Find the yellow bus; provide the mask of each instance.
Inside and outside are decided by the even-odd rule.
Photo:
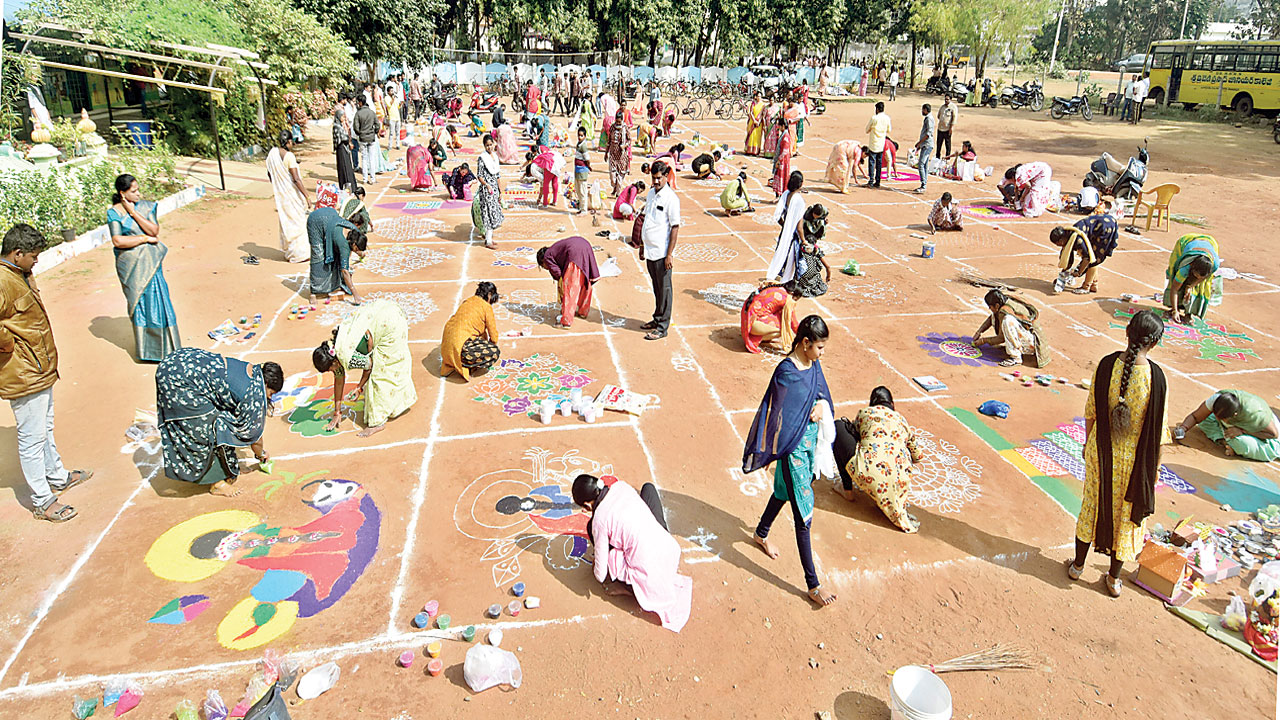
[[[1158,41],[1151,43],[1146,68],[1150,75],[1150,86],[1148,97],[1158,104],[1182,103],[1189,108],[1208,103],[1231,108],[1244,117],[1256,110],[1267,111],[1280,110],[1280,39],[1258,41],[1207,41],[1185,40]]]

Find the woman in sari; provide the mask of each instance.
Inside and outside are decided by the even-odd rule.
[[[852,140],[838,141],[833,147],[827,162],[825,179],[837,188],[842,194],[847,192],[851,182],[856,184],[864,149],[862,143]]]
[[[591,103],[582,103],[578,116],[578,126],[586,129],[587,138],[593,140],[597,137],[596,128],[597,119]]]
[[[496,153],[500,163],[505,165],[520,164],[521,160],[518,144],[512,127],[506,123],[494,127],[493,134],[496,140]]]
[[[797,262],[800,244],[805,240],[802,234],[804,230],[803,220],[806,210],[806,204],[801,194],[803,187],[803,174],[799,171],[793,171],[788,179],[785,193],[779,198],[774,211],[774,219],[781,227],[770,265],[765,276],[778,284],[787,284],[795,278],[797,271]]]
[[[678,573],[682,548],[668,530],[665,514],[657,488],[651,483],[645,483],[638,492],[628,484],[615,478],[580,474],[574,480],[571,491],[574,502],[592,515],[587,524],[588,539],[594,546],[593,567],[595,579],[604,585],[606,595],[633,595],[644,610],[657,614],[663,627],[679,633],[690,617],[692,578]]]
[[[858,67],[860,77],[858,83],[858,95],[865,97],[867,93],[867,89],[869,74],[866,67]]]
[[[920,522],[907,511],[912,475],[912,464],[921,458],[911,426],[896,410],[890,389],[880,385],[872,391],[868,407],[860,410],[853,422],[852,437],[857,439],[852,444],[836,440],[836,458],[841,470],[842,487],[836,491],[847,500],[854,501],[853,485],[872,498],[887,518],[906,533],[916,533]],[[846,457],[838,448],[853,445],[853,453]],[[837,437],[844,437],[845,431],[837,422]]]
[[[762,353],[761,344],[775,340],[784,349],[791,347],[798,327],[798,319],[795,313],[797,298],[782,285],[769,284],[751,293],[745,301],[741,309],[740,328],[745,347],[752,354]]]
[[[504,223],[504,215],[501,204],[500,168],[498,159],[494,153],[497,144],[492,136],[485,136],[483,143],[484,152],[480,156],[477,164],[479,188],[472,206],[472,239],[478,230],[483,235],[485,247],[492,250],[498,248],[493,239],[493,232]]]
[[[438,138],[433,137],[428,142],[426,148],[431,162],[435,168],[442,168],[444,164],[448,159],[447,153],[443,144],[441,144]]]
[[[661,125],[662,129],[662,134],[665,136],[671,136],[673,128],[677,115],[675,108],[673,107],[668,107],[662,117],[662,121]]]
[[[746,171],[740,171],[736,178],[732,178],[722,191],[719,197],[720,204],[726,215],[732,217],[747,212],[754,212],[755,208],[751,204],[751,200],[746,186],[747,176]]]
[[[1280,422],[1266,400],[1254,394],[1241,390],[1224,389],[1214,393],[1174,428],[1174,439],[1181,440],[1190,429],[1198,426],[1207,437],[1221,447],[1228,457],[1237,456],[1256,461],[1270,462],[1280,458]]]
[[[601,131],[599,146],[608,146],[611,131],[614,124],[625,117],[616,100],[609,93],[602,93],[598,98],[600,107]]]
[[[778,121],[781,115],[782,107],[775,101],[770,101],[762,114],[762,125],[764,133],[764,140],[761,153],[764,157],[773,158],[776,154],[780,136]]]
[[[465,381],[469,382],[472,372],[484,372],[498,361],[501,352],[497,344],[498,334],[493,306],[500,299],[495,285],[491,282],[479,282],[474,295],[463,302],[444,326],[441,348],[441,364],[440,373],[443,378],[455,372]]]
[[[405,413],[418,400],[411,376],[412,364],[408,343],[408,323],[402,309],[392,301],[377,298],[364,305],[345,318],[333,332],[333,339],[325,341],[313,351],[313,365],[319,373],[332,372],[334,415],[325,430],[336,431],[342,419],[341,408],[347,372],[357,369],[363,371],[356,389],[345,397],[352,402],[363,392],[365,429],[358,433],[358,437],[368,437],[382,430],[387,420]]]
[[[256,365],[195,348],[181,348],[166,356],[158,365],[155,378],[157,417],[162,446],[164,474],[171,479],[206,486],[212,495],[233,496],[239,493],[233,486],[241,470],[235,448],[250,447],[260,464],[270,457],[263,447],[262,436],[271,396],[281,390],[284,377],[280,366],[272,361]]]
[[[1166,286],[1163,297],[1163,304],[1171,310],[1171,317],[1175,322],[1190,324],[1192,316],[1204,319],[1209,307],[1221,304],[1222,293],[1222,277],[1217,274],[1221,264],[1217,241],[1212,237],[1198,232],[1181,236],[1172,250],[1166,273]]]
[[[1105,585],[1112,597],[1119,596],[1122,584],[1119,576],[1124,562],[1136,559],[1145,541],[1144,519],[1154,512],[1155,484],[1159,473],[1161,445],[1165,432],[1167,382],[1161,367],[1147,359],[1148,351],[1160,342],[1164,328],[1163,321],[1150,310],[1139,311],[1127,325],[1127,349],[1104,357],[1096,369],[1085,405],[1086,438],[1084,452],[1086,474],[1083,499],[1075,530],[1075,557],[1066,568],[1070,580],[1080,579],[1091,546],[1111,558]]]
[[[663,110],[664,106],[662,100],[656,99],[650,101],[647,105],[647,119],[650,124],[656,126],[661,124],[663,117]]]
[[[133,175],[123,174],[115,178],[113,204],[106,213],[114,250],[116,271],[128,304],[128,314],[134,330],[138,360],[157,362],[163,360],[166,355],[182,347],[176,318],[161,264],[168,248],[157,240],[160,232],[157,217],[157,206],[155,202],[143,200],[136,180]]]
[[[546,270],[557,283],[561,312],[556,322],[557,327],[570,328],[575,314],[584,319],[588,317],[593,294],[592,286],[601,277],[590,241],[580,236],[572,236],[540,249],[536,253],[537,266]]]
[[[612,189],[611,195],[616,197],[625,183],[631,161],[632,141],[629,128],[623,121],[623,115],[622,111],[615,111],[613,123],[607,130],[608,139],[606,147],[606,157]]]
[[[760,154],[764,133],[763,117],[765,112],[766,104],[761,97],[759,91],[753,93],[752,102],[748,111],[746,123],[746,137],[744,143],[744,154],[755,156]]]
[[[307,230],[311,248],[309,285],[308,292],[309,304],[314,304],[316,295],[327,297],[333,294],[350,293],[352,305],[361,303],[350,274],[350,251],[355,250],[362,258],[367,245],[367,236],[334,208],[320,207],[310,212],[307,222]],[[343,229],[349,230],[344,237]]]
[[[420,144],[416,144],[409,147],[406,154],[406,163],[407,173],[413,190],[434,188],[435,182],[431,158],[426,148]]]
[[[346,198],[338,209],[341,216],[354,224],[356,228],[368,235],[372,232],[373,225],[369,211],[363,201],[367,193],[363,186],[356,186],[350,197]]]
[[[310,255],[306,234],[306,216],[312,207],[299,174],[299,165],[291,150],[293,140],[288,130],[282,130],[279,137],[279,144],[269,152],[266,161],[266,170],[272,185],[280,228],[280,245],[287,262],[294,263],[306,261]]]
[[[773,174],[769,185],[778,198],[782,195],[791,172],[791,163],[793,144],[793,137],[792,130],[798,111],[788,102],[783,111],[778,117],[777,124],[779,131],[778,142],[773,159]]]
[[[1038,310],[1026,300],[1008,295],[1002,291],[993,289],[985,295],[984,302],[992,312],[973,336],[973,346],[980,347],[987,345],[1003,347],[1007,358],[999,363],[1001,367],[1014,367],[1022,364],[1024,355],[1033,355],[1037,369],[1045,367],[1049,361],[1049,349],[1038,324]],[[982,333],[990,328],[996,330],[993,337],[983,338]]]
[[[836,595],[821,587],[814,564],[810,540],[814,503],[812,484],[818,475],[833,477],[837,474],[832,449],[835,430],[832,418],[831,397],[820,363],[829,332],[825,322],[814,314],[801,320],[789,355],[777,365],[761,404],[756,413],[745,444],[742,471],[745,476],[774,462],[773,491],[752,537],[770,558],[778,558],[777,548],[768,538],[771,526],[784,505],[791,503],[797,544],[810,599],[822,607],[836,601]]]
[[[998,185],[1002,188],[1011,187],[1010,197],[1012,206],[1026,217],[1038,217],[1046,210],[1051,198],[1052,168],[1045,162],[1033,162],[1015,165],[1007,170],[1003,181]]]

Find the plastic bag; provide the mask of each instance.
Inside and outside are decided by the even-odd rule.
[[[104,684],[103,689],[103,706],[105,707],[113,705],[117,702],[126,689],[127,686],[124,680],[118,679],[113,679]]]
[[[464,664],[464,679],[473,692],[480,692],[501,685],[510,685],[517,689],[522,683],[522,673],[519,661],[515,654],[490,645],[482,645],[472,646],[466,653]]]
[[[1242,631],[1246,622],[1245,606],[1242,598],[1238,595],[1233,594],[1222,617],[1221,624],[1224,628],[1235,631]]]
[[[599,270],[601,278],[621,276],[622,271],[615,258],[609,256],[606,261],[599,266]]]
[[[199,720],[195,704],[189,700],[185,699],[178,703],[175,710],[175,715],[178,720]]]
[[[981,413],[985,415],[998,417],[1002,419],[1007,418],[1010,408],[1008,404],[997,400],[988,400],[981,404],[978,409]]]
[[[225,704],[218,690],[214,689],[208,691],[206,698],[203,704],[203,713],[206,720],[226,720],[228,712]]]
[[[280,676],[276,684],[282,691],[287,691],[294,683],[298,676],[300,669],[300,664],[297,660],[290,658],[285,658],[280,665]]]
[[[96,698],[82,700],[77,696],[73,698],[73,716],[79,720],[84,720],[92,716],[96,711],[98,702]]]
[[[143,696],[143,691],[137,683],[130,682],[116,704],[115,708],[114,717],[119,717],[123,715],[138,706]]]
[[[272,649],[268,649],[264,653],[260,666],[263,680],[268,684],[276,684],[280,677],[280,673],[281,659],[279,653]]]

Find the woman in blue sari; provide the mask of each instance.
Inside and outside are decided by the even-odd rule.
[[[283,387],[283,374],[280,366],[272,362],[255,365],[196,348],[185,348],[172,353],[159,364],[155,377],[157,417],[161,437],[165,475],[175,480],[208,486],[211,494],[233,496],[240,492],[232,486],[240,472],[236,448],[250,446],[260,463],[270,458],[262,446],[262,435],[271,397]]]
[[[770,528],[784,504],[791,503],[798,547],[810,599],[821,606],[831,605],[837,596],[821,587],[814,564],[810,540],[810,529],[814,505],[812,483],[818,473],[835,476],[834,459],[831,445],[834,435],[830,394],[820,363],[828,333],[825,321],[811,314],[800,322],[790,354],[777,365],[747,437],[742,469],[745,475],[775,463],[773,491],[753,537],[771,559],[778,557],[778,550],[768,538]]]
[[[308,216],[306,226],[310,245],[309,304],[314,304],[316,296],[328,297],[333,294],[350,293],[349,303],[358,305],[361,301],[353,282],[350,269],[350,255],[353,250],[362,258],[367,248],[367,238],[364,231],[353,222],[364,204],[347,202],[343,211],[352,213],[351,220],[344,218],[337,210],[327,207],[316,208]]]
[[[182,347],[175,313],[170,299],[168,286],[163,275],[162,262],[168,248],[157,240],[160,230],[157,218],[157,206],[155,202],[143,200],[135,176],[123,174],[116,178],[113,205],[106,213],[114,250],[116,270],[127,301],[129,318],[133,324],[138,360],[157,362]]]

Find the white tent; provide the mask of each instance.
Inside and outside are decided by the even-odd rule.
[[[702,68],[702,73],[701,78],[703,82],[717,82],[726,80],[726,72],[724,68],[712,66]]]
[[[656,69],[655,76],[658,81],[676,81],[678,73],[676,68],[672,66],[663,66]]]
[[[482,83],[484,80],[484,66],[477,63],[468,62],[461,65],[458,77],[458,82],[469,84]]]
[[[522,84],[526,81],[534,79],[536,72],[536,67],[526,63],[519,63],[511,67],[516,80]]]

